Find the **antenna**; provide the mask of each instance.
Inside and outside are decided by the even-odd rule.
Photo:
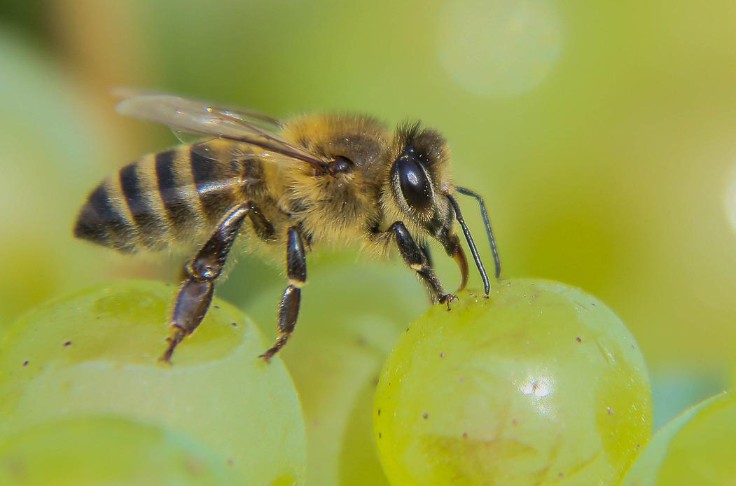
[[[490,289],[490,283],[486,272],[479,255],[476,247],[469,230],[463,219],[458,203],[452,196],[448,194],[447,197],[454,209],[456,218],[460,225],[467,241],[476,265],[483,281],[485,294],[488,296]]]
[[[461,187],[455,187],[458,193],[475,198],[478,202],[480,206],[481,215],[484,223],[486,232],[493,255],[495,267],[495,276],[497,280],[500,276],[501,268],[500,258],[491,227],[491,225],[483,198],[477,193],[469,189]]]

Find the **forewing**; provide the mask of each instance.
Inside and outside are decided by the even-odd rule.
[[[258,125],[265,125],[276,129],[281,126],[279,122],[271,117],[232,107],[214,106],[208,103],[165,94],[141,94],[127,97],[120,102],[117,107],[118,112],[124,115],[166,125],[176,132],[182,132],[202,137],[218,138],[255,146],[263,149],[263,158],[277,160],[287,158],[310,164],[323,171],[326,165],[325,161],[301,148],[293,145]]]
[[[224,105],[207,101],[201,101],[187,99],[179,96],[157,92],[126,88],[115,88],[112,93],[123,102],[133,98],[168,99],[168,103],[186,105],[199,105],[200,107],[207,108],[235,117],[274,134],[279,132],[283,125],[278,119],[261,113],[254,110],[250,110],[235,106],[229,105]],[[132,114],[128,115],[140,118],[140,115]],[[149,101],[157,103],[160,101]]]

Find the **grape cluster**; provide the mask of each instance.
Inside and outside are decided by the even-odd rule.
[[[652,395],[644,359],[634,339],[617,316],[600,301],[575,288],[549,281],[517,280],[496,282],[489,298],[472,291],[462,292],[451,306],[434,306],[406,329],[419,300],[402,293],[403,283],[399,278],[373,293],[384,305],[364,299],[370,283],[355,283],[356,295],[331,303],[329,314],[305,306],[300,331],[281,356],[266,364],[257,357],[268,346],[259,329],[233,306],[217,300],[200,329],[183,344],[172,365],[159,364],[174,287],[140,281],[98,286],[41,306],[3,331],[0,359],[0,484],[61,484],[139,483],[292,485],[299,484],[401,485],[504,484],[723,484],[736,478],[736,401],[726,393],[690,409],[651,438]],[[346,277],[345,270],[327,270],[311,288],[315,294],[333,292]],[[295,376],[293,383],[281,357]]]

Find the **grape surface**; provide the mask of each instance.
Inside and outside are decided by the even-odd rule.
[[[517,485],[557,482],[564,484],[610,484],[620,479],[651,435],[651,391],[644,360],[633,338],[619,318],[601,302],[577,289],[554,282],[523,280],[496,282],[489,299],[472,292],[462,292],[450,311],[437,305],[411,325],[393,351],[383,369],[376,394],[374,424],[380,459],[392,484],[405,485],[478,484]]]
[[[282,361],[276,357],[269,365],[257,356],[268,348],[255,325],[232,306],[216,299],[201,327],[178,347],[171,365],[157,362],[166,345],[169,314],[176,288],[154,282],[136,281],[97,286],[57,300],[38,308],[7,329],[2,340],[0,362],[0,416],[8,418],[0,424],[0,435],[6,435],[52,420],[99,415],[126,418],[160,426],[192,438],[219,455],[221,462],[248,484],[296,484],[304,478],[306,459],[306,437],[297,394]]]

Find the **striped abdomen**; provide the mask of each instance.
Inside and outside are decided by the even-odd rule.
[[[75,236],[125,252],[131,252],[140,249],[159,250],[178,241],[185,242],[211,231],[227,210],[245,199],[244,172],[257,161],[236,157],[226,144],[210,142],[207,149],[215,157],[209,158],[198,154],[188,145],[145,157],[124,167],[114,176],[106,180],[93,191],[79,214],[74,231]]]

